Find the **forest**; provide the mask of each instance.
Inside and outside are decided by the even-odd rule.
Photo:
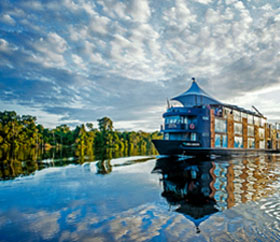
[[[92,123],[88,123],[77,126],[73,129],[66,125],[67,124],[60,125],[53,129],[46,128],[42,125],[36,123],[36,117],[28,115],[19,115],[14,111],[5,111],[0,113],[0,150],[12,150],[14,151],[21,148],[28,149],[34,147],[48,149],[52,147],[58,148],[67,147],[73,147],[81,154],[89,153],[94,151],[96,153],[109,149],[114,152],[120,152],[128,155],[136,151],[143,153],[145,153],[149,150],[154,150],[151,140],[161,138],[161,134],[158,132],[149,133],[140,131],[127,131],[121,132],[113,129],[113,122],[110,118],[106,117],[97,120],[98,122],[98,127],[94,127]]]
[[[36,123],[36,117],[28,115],[19,115],[14,111],[5,111],[0,113],[0,180],[8,180],[20,176],[28,175],[45,168],[49,166],[63,166],[69,164],[82,164],[86,162],[97,161],[97,172],[101,174],[111,173],[112,167],[110,163],[113,158],[142,155],[154,155],[158,153],[152,143],[152,139],[158,139],[162,138],[160,133],[156,131],[151,133],[140,131],[127,131],[121,132],[114,129],[112,120],[106,116],[98,120],[98,128],[91,123],[82,124],[71,129],[67,124],[60,125],[53,129],[46,128],[42,125]]]

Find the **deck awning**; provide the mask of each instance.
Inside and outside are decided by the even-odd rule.
[[[201,89],[193,77],[193,81],[191,87],[185,92],[180,95],[173,98],[170,100],[174,100],[178,101],[183,104],[183,106],[187,107],[191,107],[201,105],[219,104],[223,104],[222,103],[213,98],[202,89]]]

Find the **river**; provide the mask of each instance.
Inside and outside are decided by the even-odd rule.
[[[104,159],[99,160],[81,159],[69,156],[57,158],[49,158],[38,161],[22,161],[18,164],[24,172],[17,176],[8,176],[2,166],[2,179],[0,183],[0,241],[280,241],[280,155],[268,155],[206,160],[192,158],[186,159],[157,157],[153,155],[139,155],[135,156]],[[33,166],[29,170],[28,165]]]

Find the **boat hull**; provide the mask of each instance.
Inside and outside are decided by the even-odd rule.
[[[180,155],[201,156],[218,155],[225,156],[250,154],[267,153],[279,153],[280,151],[280,150],[262,149],[253,149],[231,148],[217,148],[203,147],[197,146],[197,143],[193,142],[180,141],[176,140],[152,140],[152,141],[160,155],[176,156]]]

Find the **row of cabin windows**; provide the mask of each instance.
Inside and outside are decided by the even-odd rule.
[[[217,119],[216,117],[215,122],[215,132],[223,133],[227,133],[227,121],[222,119]],[[243,130],[242,125],[241,123],[234,123],[234,134],[238,135],[242,135],[243,134]],[[246,134],[249,136],[254,136],[254,126],[247,126],[248,133]],[[258,131],[259,131],[259,135],[260,139],[264,139],[265,135],[265,129],[263,128],[259,128]]]
[[[187,124],[188,122],[188,121],[187,117],[183,116],[169,116],[165,118],[165,124]]]
[[[165,133],[164,135],[164,139],[167,140],[176,140],[193,141],[197,141],[197,134],[193,132],[189,133]]]
[[[224,147],[224,148],[228,147],[227,136],[228,135],[215,134],[215,147]],[[234,139],[234,148],[243,148],[243,138],[241,137],[235,136]],[[248,138],[248,148],[255,148],[255,139],[253,138]],[[260,149],[264,149],[265,147],[265,140],[261,140],[263,141],[259,141],[259,147]]]
[[[242,112],[236,110],[232,110],[228,108],[224,107],[223,106],[224,112],[224,117],[227,118],[229,114],[233,114],[233,119],[236,121],[241,122],[242,120],[242,118],[247,118],[247,123],[250,124],[254,124],[260,126],[264,126],[265,122],[266,124],[266,120],[267,119],[256,116],[255,116]],[[218,114],[220,114],[220,113],[216,108],[215,113],[215,115],[219,116],[223,116]]]
[[[228,147],[227,136],[228,135],[215,134],[215,147],[224,147],[224,148]],[[243,138],[241,137],[235,136],[234,139],[234,148],[243,148]]]

